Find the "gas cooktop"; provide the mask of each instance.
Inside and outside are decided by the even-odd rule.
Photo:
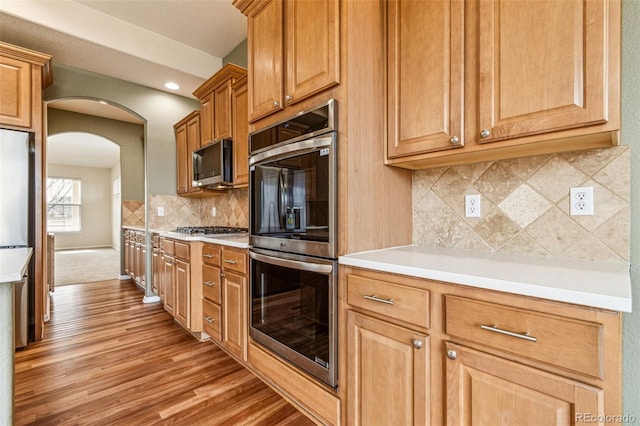
[[[191,235],[207,235],[224,234],[243,233],[248,231],[248,228],[234,227],[208,226],[198,226],[194,227],[178,227],[175,231],[182,234]]]

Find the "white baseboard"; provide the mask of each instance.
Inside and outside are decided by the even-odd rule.
[[[130,280],[131,278],[131,276],[129,275],[119,275],[119,277],[118,277],[120,281]]]
[[[159,296],[155,295],[151,296],[147,296],[143,297],[143,303],[151,303],[160,302],[161,300]]]

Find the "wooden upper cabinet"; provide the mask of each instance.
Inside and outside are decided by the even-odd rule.
[[[551,1],[519,2],[499,1],[479,1],[479,133],[480,143],[603,123],[607,121],[608,103],[607,95],[608,73],[608,1]]]
[[[200,146],[206,146],[216,140],[227,138],[233,139],[232,94],[232,86],[234,82],[246,75],[246,70],[234,64],[227,64],[195,90],[193,94],[199,100],[201,105],[200,116],[200,127],[201,131]]]
[[[212,143],[214,139],[214,93],[210,93],[200,99],[201,105],[200,113],[201,139],[200,145],[203,147]]]
[[[335,0],[324,0],[320,1],[287,1],[285,9],[285,35],[286,83],[285,102],[293,104],[338,83],[340,75],[339,46],[340,41],[339,36],[339,2]]]
[[[458,0],[436,1],[392,1],[387,2],[387,83],[388,107],[387,164],[416,169],[614,146],[619,144],[620,116],[620,0],[546,0],[527,2],[504,0],[469,2]]]
[[[247,14],[248,20],[249,121],[252,122],[283,109],[288,105],[303,100],[339,83],[340,73],[339,4],[337,0],[297,1],[270,0],[263,2],[235,2],[237,7]]]
[[[232,104],[232,110],[233,132],[234,136],[233,143],[234,169],[234,186],[248,185],[249,176],[248,165],[248,97],[247,76],[235,82],[232,88],[233,97]]]
[[[0,41],[0,124],[9,128],[39,132],[41,127],[42,95],[42,89],[53,83],[50,64],[51,56],[42,53],[5,43]]]
[[[464,2],[455,0],[430,2],[391,0],[387,2],[387,75],[388,123],[387,154],[390,158],[411,154],[462,147],[464,142],[463,122],[464,70]]]
[[[200,116],[199,111],[194,111],[182,120],[174,125],[176,140],[176,172],[177,194],[187,194],[191,192],[200,191],[200,188],[192,186],[193,175],[192,168],[192,151],[200,147]]]
[[[273,0],[265,2],[262,6],[252,10],[247,16],[248,30],[248,63],[249,75],[248,88],[250,95],[248,107],[249,121],[252,122],[279,110],[283,108],[284,89],[283,88],[284,78],[283,74],[284,50],[283,44],[284,36],[283,20],[284,14],[283,0]]]
[[[0,103],[0,123],[8,125],[31,128],[31,98],[32,94],[31,85],[31,64],[26,62],[0,56],[0,92],[2,100]]]
[[[215,89],[214,94],[214,140],[217,140],[225,138],[232,138],[233,134],[232,129],[232,81],[228,80]]]

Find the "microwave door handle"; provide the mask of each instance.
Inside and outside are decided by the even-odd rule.
[[[251,251],[249,252],[250,258],[261,262],[277,266],[298,270],[323,274],[327,275],[333,273],[333,265],[312,263],[282,258],[269,256]]]

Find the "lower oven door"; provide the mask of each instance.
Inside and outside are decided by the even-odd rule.
[[[256,341],[285,359],[331,386],[336,388],[337,368],[337,336],[336,332],[337,306],[336,286],[337,278],[337,261],[256,249],[250,249],[251,285],[251,319],[250,336]]]

